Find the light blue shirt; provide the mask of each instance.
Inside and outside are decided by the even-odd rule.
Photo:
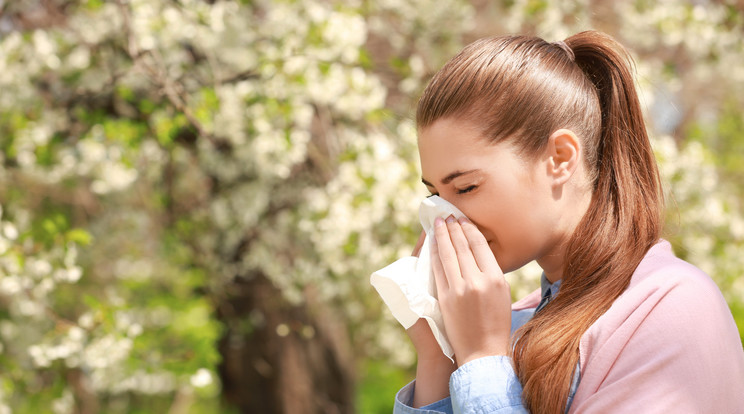
[[[449,383],[450,396],[434,403],[417,409],[411,407],[415,388],[415,380],[401,389],[396,396],[394,414],[445,414],[528,413],[522,402],[522,387],[513,368],[511,358],[507,356],[490,356],[471,361],[461,366],[451,375]],[[533,317],[534,309],[512,311],[511,334]],[[549,293],[551,298],[557,294],[561,284],[560,280],[551,284],[543,273],[541,280],[542,297]],[[579,368],[578,363],[566,406],[568,411],[579,383]]]

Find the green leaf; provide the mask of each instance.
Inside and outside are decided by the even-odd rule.
[[[66,239],[71,242],[77,243],[77,244],[85,246],[90,244],[92,240],[92,237],[90,233],[80,228],[76,228],[71,230],[66,233]]]

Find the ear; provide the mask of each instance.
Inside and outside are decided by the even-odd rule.
[[[547,152],[548,160],[548,171],[553,180],[553,184],[557,186],[565,184],[573,175],[579,165],[582,152],[581,144],[578,138],[574,132],[568,129],[559,129],[552,134],[548,140]]]

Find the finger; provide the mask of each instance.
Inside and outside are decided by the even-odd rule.
[[[480,272],[468,241],[459,222],[450,215],[446,221],[451,241],[455,251],[460,270],[460,273],[463,279],[467,279],[476,272]]]
[[[417,257],[419,256],[422,247],[424,243],[424,241],[426,237],[426,232],[422,230],[422,231],[416,243],[411,255]]]
[[[478,269],[484,273],[495,274],[499,274],[504,275],[486,239],[476,226],[465,217],[459,219],[462,230],[468,242]]]
[[[451,241],[448,229],[444,221],[439,217],[435,219],[435,234],[437,245],[437,252],[449,286],[452,286],[462,280],[460,269],[456,253]]]
[[[447,290],[449,286],[441,261],[439,256],[437,243],[436,241],[436,237],[432,237],[430,245],[430,260],[432,272],[434,275],[437,292],[443,292]],[[436,296],[439,297],[439,294]]]

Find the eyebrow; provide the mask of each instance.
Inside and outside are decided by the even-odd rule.
[[[462,171],[456,171],[450,174],[441,180],[441,183],[445,185],[450,183],[453,180],[458,177],[472,173],[478,171],[477,169],[472,169],[474,170]],[[422,177],[422,183],[430,187],[434,187],[433,185]]]

